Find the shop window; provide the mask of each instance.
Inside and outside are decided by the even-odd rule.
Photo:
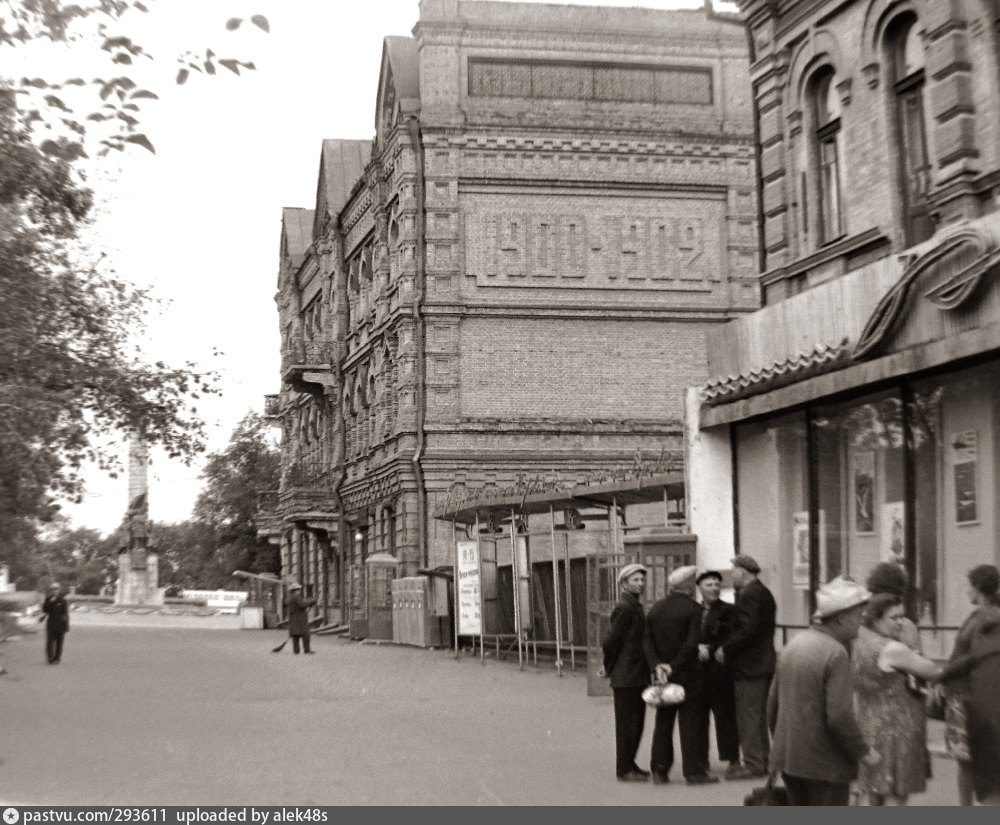
[[[907,246],[919,243],[932,236],[933,230],[928,201],[930,173],[927,145],[924,99],[924,51],[918,28],[917,17],[906,15],[895,22],[889,30],[888,45],[891,59],[897,138],[900,187],[903,198],[903,223],[905,242]]]
[[[828,69],[820,73],[813,83],[813,99],[814,133],[818,171],[819,216],[820,220],[821,243],[829,243],[845,234],[842,196],[841,173],[841,110],[834,72]]]
[[[741,425],[736,428],[737,512],[739,551],[754,556],[763,569],[762,578],[774,594],[778,607],[777,619],[780,624],[804,626],[808,624],[810,603],[808,506],[807,435],[805,413],[798,413],[759,423]]]
[[[906,526],[907,513],[904,450],[905,441],[902,397],[897,391],[844,404],[816,408],[812,421],[815,455],[816,510],[818,521],[818,585],[842,574],[863,582],[873,566],[882,561],[893,561],[907,565]]]

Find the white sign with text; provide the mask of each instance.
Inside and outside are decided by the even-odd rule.
[[[458,541],[457,546],[457,575],[458,635],[481,635],[483,631],[481,609],[479,549],[476,541]]]

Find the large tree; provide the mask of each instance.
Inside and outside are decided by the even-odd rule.
[[[82,469],[91,461],[114,471],[124,430],[141,427],[148,443],[163,446],[169,456],[189,461],[204,450],[204,428],[196,410],[200,395],[217,392],[216,377],[193,364],[146,363],[135,344],[152,297],[120,277],[87,249],[82,235],[94,200],[79,166],[89,135],[85,122],[106,128],[91,139],[103,151],[153,145],[140,129],[139,105],[157,96],[127,75],[131,64],[150,55],[127,34],[127,15],[147,12],[147,3],[110,0],[72,3],[59,0],[13,0],[0,5],[0,561],[21,558],[34,539],[38,524],[54,518],[60,497],[77,498],[82,491]],[[63,42],[89,36],[90,48],[107,57],[109,72],[93,79],[3,76],[10,50],[47,40]],[[207,50],[182,53],[176,82],[183,82],[191,69],[212,73],[217,62],[235,72],[248,65],[218,58]],[[66,102],[73,89],[90,89],[96,96],[89,117]],[[252,22],[266,31],[268,21],[258,16]],[[231,18],[226,28],[239,28],[242,18]],[[77,24],[95,24],[82,35]]]
[[[214,560],[219,576],[228,580],[234,570],[243,569],[253,572],[277,572],[279,563],[275,549],[264,539],[258,538],[255,523],[259,491],[277,489],[279,480],[279,453],[269,438],[269,425],[258,415],[250,412],[234,430],[227,448],[209,456],[202,475],[205,485],[195,505],[195,517],[212,527],[216,541]]]

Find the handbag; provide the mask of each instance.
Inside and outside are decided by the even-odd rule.
[[[790,806],[787,788],[775,784],[775,774],[771,773],[762,787],[756,788],[746,795],[743,802],[743,806]]]

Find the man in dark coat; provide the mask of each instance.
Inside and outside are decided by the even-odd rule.
[[[766,714],[768,690],[775,671],[776,656],[774,642],[776,603],[770,591],[758,578],[760,567],[752,557],[741,554],[732,559],[732,578],[736,593],[736,626],[729,638],[715,653],[716,662],[729,666],[734,678],[738,735],[744,764],[727,772],[727,778],[736,779],[766,776],[770,746]]]
[[[296,582],[289,586],[288,609],[288,627],[295,655],[299,653],[299,644],[301,638],[304,654],[311,654],[315,652],[310,649],[310,626],[308,614],[308,608],[315,604],[315,599],[308,599],[302,595],[302,586]]]
[[[49,587],[49,591],[42,605],[43,618],[46,622],[46,653],[49,664],[60,664],[63,645],[64,636],[69,630],[68,605],[58,583],[53,582]]]
[[[715,653],[730,637],[735,627],[736,612],[734,606],[720,599],[722,576],[718,571],[706,570],[698,575],[696,582],[702,597],[703,614],[698,658],[702,665],[704,686],[708,704],[714,722],[719,759],[729,763],[727,776],[740,768],[739,742],[737,730],[733,677],[728,667],[714,660]]]
[[[644,645],[648,664],[658,683],[672,682],[684,686],[686,698],[682,704],[658,707],[652,745],[651,767],[654,783],[662,784],[669,781],[669,772],[674,761],[673,734],[675,719],[679,717],[680,737],[683,773],[688,784],[707,784],[719,780],[708,772],[708,707],[698,656],[698,648],[702,619],[702,609],[694,600],[696,567],[686,566],[673,571],[668,579],[670,590],[667,596],[654,604],[648,613]]]
[[[619,572],[618,580],[622,593],[610,616],[610,629],[602,644],[604,657],[602,672],[609,677],[614,696],[616,743],[616,774],[619,781],[647,781],[649,774],[635,765],[635,758],[643,732],[646,708],[641,692],[651,683],[642,643],[645,631],[644,611],[639,598],[644,590],[647,571],[641,564],[628,564]]]

